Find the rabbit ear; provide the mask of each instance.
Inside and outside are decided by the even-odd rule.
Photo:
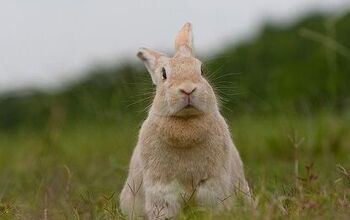
[[[144,64],[151,76],[152,80],[156,86],[159,79],[159,78],[156,73],[155,73],[158,66],[158,65],[163,58],[167,58],[168,57],[164,54],[160,52],[146,48],[140,48],[138,51],[137,56],[142,60]]]
[[[192,31],[192,27],[191,23],[187,22],[181,29],[176,37],[175,42],[176,53],[175,56],[193,56],[193,48]]]

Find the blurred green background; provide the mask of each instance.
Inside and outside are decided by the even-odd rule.
[[[205,67],[205,74],[220,97],[222,113],[227,119],[232,130],[232,134],[246,167],[246,174],[257,200],[257,209],[252,212],[242,209],[237,210],[235,215],[245,219],[260,218],[345,218],[350,216],[350,178],[348,173],[350,164],[350,12],[340,17],[329,14],[312,14],[290,25],[265,24],[254,38],[232,45],[228,44],[215,54],[201,57]],[[117,208],[117,199],[127,173],[128,162],[137,139],[137,133],[152,100],[153,87],[149,75],[135,56],[135,60],[108,66],[95,66],[83,80],[71,83],[62,89],[54,92],[31,91],[2,94],[0,98],[0,219],[122,219]],[[204,215],[192,210],[183,219],[215,219],[219,217]],[[230,219],[232,215],[228,214],[220,217]]]

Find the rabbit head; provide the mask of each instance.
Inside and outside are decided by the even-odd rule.
[[[156,92],[151,109],[151,112],[160,116],[176,116],[185,117],[209,113],[217,110],[217,101],[213,89],[203,75],[201,61],[194,57],[192,43],[192,28],[190,23],[186,23],[177,35],[175,42],[176,53],[173,57],[169,57],[165,54],[157,51],[145,48],[140,48],[137,55],[143,62],[151,76],[153,82],[156,86]]]

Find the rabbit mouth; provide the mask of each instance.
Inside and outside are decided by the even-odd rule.
[[[185,117],[191,116],[198,115],[202,113],[202,111],[201,111],[191,103],[188,103],[188,104],[184,106],[180,109],[179,110],[176,114],[178,116],[187,116]]]
[[[198,110],[194,105],[194,103],[190,100],[188,100],[187,103],[185,103],[183,107],[182,106],[182,110],[181,108],[180,111],[185,109],[189,109]]]
[[[191,104],[190,103],[186,105],[183,109],[185,109],[196,108]]]

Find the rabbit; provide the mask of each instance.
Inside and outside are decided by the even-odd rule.
[[[120,209],[130,219],[145,218],[150,220],[176,218],[182,208],[190,202],[200,207],[204,207],[214,211],[219,211],[229,209],[238,195],[237,192],[250,199],[250,190],[244,174],[243,165],[239,154],[231,138],[229,129],[223,117],[219,111],[218,102],[213,89],[203,75],[201,61],[194,57],[192,37],[192,27],[191,23],[186,23],[179,32],[175,41],[176,54],[170,58],[166,54],[146,48],[140,48],[137,55],[143,62],[151,77],[153,83],[156,87],[156,93],[146,119],[140,130],[137,144],[133,152],[130,164],[128,177],[120,195]]]

